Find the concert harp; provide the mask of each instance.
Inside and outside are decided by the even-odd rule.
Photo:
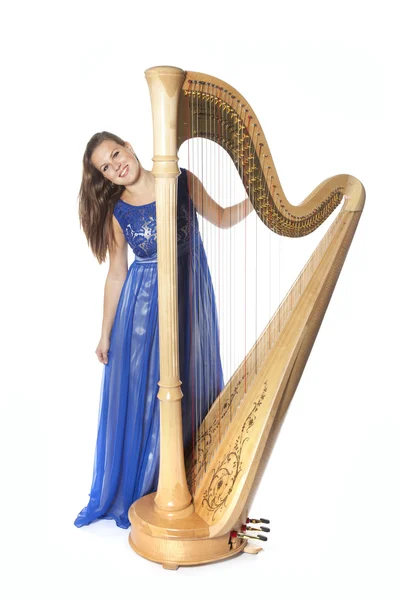
[[[290,204],[284,194],[264,135],[256,115],[241,93],[215,77],[167,66],[149,68],[145,73],[151,95],[154,142],[153,172],[156,177],[160,356],[160,472],[157,492],[143,497],[132,504],[129,511],[131,526],[128,542],[137,553],[170,569],[220,560],[244,551],[257,552],[259,548],[251,549],[245,537],[240,535],[266,464],[306,363],[356,229],[365,201],[365,190],[361,182],[351,175],[343,174],[326,179],[298,205]],[[268,324],[218,397],[201,424],[197,437],[196,460],[185,460],[182,438],[181,397],[178,356],[176,208],[178,165],[177,149],[190,136],[210,139],[222,146],[231,158],[260,220],[274,232],[282,236],[301,237],[316,230],[342,202],[342,208]],[[185,125],[190,110],[196,121],[191,130]]]

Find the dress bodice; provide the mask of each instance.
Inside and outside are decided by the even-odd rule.
[[[127,203],[120,199],[116,203],[114,209],[114,215],[118,221],[124,233],[126,239],[135,254],[140,257],[145,258],[156,256],[157,250],[156,211],[156,202],[140,206],[135,206]],[[177,221],[177,241],[178,245],[189,241],[190,236],[198,232],[198,224],[196,212],[192,201],[189,195],[187,180],[187,173],[185,169],[181,168],[181,172],[178,178]]]

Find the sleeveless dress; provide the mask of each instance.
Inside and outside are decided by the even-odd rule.
[[[125,529],[129,527],[128,512],[130,505],[137,499],[157,489],[159,466],[159,401],[157,397],[160,374],[159,362],[156,210],[155,202],[141,206],[132,206],[121,199],[116,202],[114,213],[136,258],[130,266],[121,292],[110,336],[108,362],[103,369],[92,485],[87,506],[80,511],[74,523],[78,528],[97,519],[114,519],[117,525]],[[224,385],[219,348],[219,332],[214,292],[205,252],[199,230],[196,211],[188,192],[186,169],[182,169],[178,179],[177,232],[178,264],[178,294],[180,375],[182,382],[182,415],[184,448],[190,447],[193,433]]]

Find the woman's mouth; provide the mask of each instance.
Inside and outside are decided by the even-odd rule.
[[[121,177],[121,178],[125,177],[129,170],[129,168],[127,164],[120,173],[119,177]]]

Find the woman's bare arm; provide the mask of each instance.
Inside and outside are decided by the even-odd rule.
[[[206,219],[220,228],[230,228],[241,221],[254,210],[249,198],[231,207],[223,208],[212,199],[206,191],[198,178],[194,174],[187,170],[187,176],[189,191],[191,197],[198,213]]]
[[[111,331],[115,316],[118,303],[123,285],[128,271],[127,244],[124,234],[116,218],[113,215],[113,228],[116,244],[112,252],[110,252],[110,262],[109,269],[105,283],[104,294],[103,318],[102,327],[102,336],[109,336]]]

